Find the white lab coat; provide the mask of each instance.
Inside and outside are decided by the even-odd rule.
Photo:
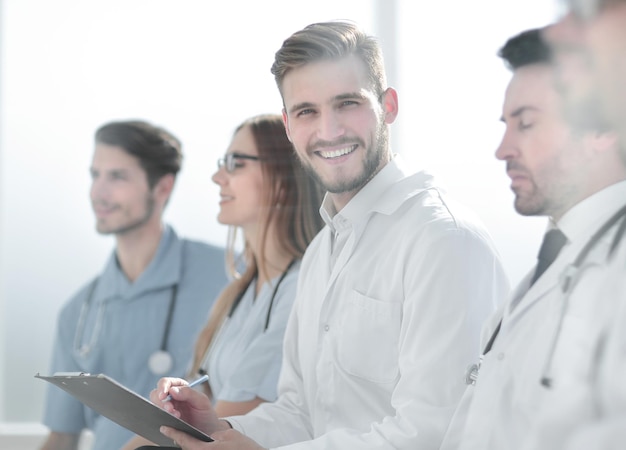
[[[538,418],[524,445],[524,450],[580,450],[584,449],[605,450],[626,449],[626,244],[622,242],[620,248],[608,265],[599,253],[586,262],[587,270],[572,294],[569,308],[554,359],[555,387],[546,395],[546,401],[538,414]]]
[[[574,296],[564,319],[561,337],[550,367],[546,367],[562,312],[563,298],[560,282],[564,271],[575,259],[593,233],[618,210],[626,196],[626,183],[618,183],[579,203],[562,218],[558,225],[568,238],[569,242],[554,262],[532,287],[528,288],[533,269],[517,288],[503,313],[503,320],[500,332],[491,350],[485,357],[475,386],[468,386],[441,449],[486,450],[520,449],[529,436],[530,431],[535,429],[539,414],[553,391],[541,385],[541,379],[548,374],[556,388],[564,383],[562,372],[561,353],[570,346],[561,347],[561,343],[576,337],[575,353],[577,358],[586,358],[593,354],[593,343],[584,337],[593,330],[585,329],[578,317],[584,317],[592,303],[588,294],[599,292],[599,279],[605,271],[606,255],[611,242],[611,233],[604,236],[590,254],[587,262],[598,264],[584,272],[583,281],[576,286],[585,300],[579,308]],[[493,329],[498,321],[493,317],[489,322],[489,328]],[[490,333],[484,333],[485,343]]]
[[[283,367],[279,384],[279,398],[274,404],[265,404],[245,416],[229,419],[232,425],[264,446],[291,449],[434,449],[438,447],[463,390],[462,372],[479,352],[479,333],[481,324],[508,291],[508,284],[490,238],[473,216],[447,199],[433,184],[432,177],[422,172],[407,177],[398,159],[394,159],[337,214],[311,244],[302,262],[296,300],[286,333]],[[343,228],[349,227],[351,232],[331,269],[332,227],[338,215]]]

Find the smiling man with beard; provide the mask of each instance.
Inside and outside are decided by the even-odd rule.
[[[302,263],[294,309],[287,328],[278,400],[266,403],[246,415],[218,420],[206,396],[185,387],[185,380],[163,378],[151,396],[152,401],[210,434],[217,442],[203,443],[171,428],[162,431],[184,448],[209,449],[276,447],[283,449],[437,449],[464,387],[461,375],[477,353],[481,322],[508,293],[508,285],[491,238],[475,217],[444,194],[427,172],[411,173],[400,156],[393,154],[388,140],[389,128],[398,115],[398,93],[386,84],[381,51],[376,40],[349,22],[315,23],[289,37],[277,53],[272,70],[283,100],[283,116],[287,133],[302,163],[328,191],[320,211],[326,225],[307,249]],[[162,402],[169,392],[174,401]]]
[[[203,243],[179,238],[171,227],[162,222],[163,212],[172,192],[182,161],[181,144],[170,132],[142,121],[125,121],[105,124],[96,131],[95,148],[90,169],[92,182],[90,196],[98,233],[115,237],[116,247],[102,273],[86,285],[65,305],[59,314],[50,372],[69,372],[104,373],[145,397],[159,378],[166,374],[185,374],[191,359],[193,343],[216,297],[226,282],[223,250]],[[129,431],[99,415],[53,385],[48,388],[43,422],[51,431],[42,448],[46,450],[76,450],[81,431],[88,428],[94,433],[93,449],[111,450],[119,448],[133,435]]]

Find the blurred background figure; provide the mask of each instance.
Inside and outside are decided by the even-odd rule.
[[[620,131],[622,139],[626,141],[626,0],[567,0],[568,12],[561,20],[547,29],[546,38],[554,48],[559,69],[557,80],[564,94],[566,101],[570,102],[574,113],[580,113],[591,106],[594,112],[601,111],[609,122]],[[579,107],[581,102],[586,103],[584,108]]]
[[[319,211],[324,192],[302,168],[289,141],[280,115],[261,115],[250,118],[237,127],[225,155],[218,162],[218,170],[211,179],[220,187],[220,209],[217,221],[229,226],[227,249],[227,269],[234,279],[219,296],[211,312],[208,322],[197,340],[190,377],[208,373],[210,382],[204,384],[205,392],[211,397],[219,416],[243,415],[261,403],[276,400],[278,378],[281,366],[283,337],[295,295],[300,262],[306,248],[323,224]],[[243,234],[244,251],[238,258],[235,243],[238,230]],[[137,436],[124,449],[133,449],[149,442]],[[243,265],[245,269],[241,274],[236,270]]]
[[[192,356],[191,347],[217,295],[228,282],[223,266],[224,254],[223,249],[203,243],[180,238],[171,227],[163,223],[162,216],[171,194],[182,162],[181,143],[176,137],[164,129],[142,121],[124,121],[105,124],[95,133],[95,148],[90,170],[92,180],[90,196],[98,233],[115,237],[116,246],[101,274],[81,288],[67,303],[59,314],[50,372],[84,372],[93,374],[104,373],[141,395],[147,396],[159,378],[166,374],[185,374]],[[77,448],[81,431],[88,428],[94,432],[93,449],[108,450],[119,448],[132,436],[130,432],[98,414],[52,384],[47,391],[43,423],[51,430],[43,446],[44,450],[71,450]]]

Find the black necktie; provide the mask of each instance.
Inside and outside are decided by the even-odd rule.
[[[545,271],[557,257],[561,249],[567,241],[566,237],[559,229],[552,229],[545,234],[539,253],[537,266],[531,282],[531,286]]]

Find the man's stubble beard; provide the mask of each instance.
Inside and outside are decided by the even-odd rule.
[[[123,235],[142,227],[151,219],[154,213],[156,202],[152,194],[148,193],[144,203],[145,214],[138,219],[114,229],[109,229],[101,230],[98,223],[96,225],[97,232],[103,235]]]
[[[331,184],[322,179],[308,161],[304,161],[300,158],[302,166],[307,173],[321,186],[327,191],[333,194],[338,194],[356,191],[360,190],[364,186],[378,173],[382,166],[382,161],[387,157],[389,150],[389,131],[386,124],[381,119],[381,123],[376,133],[375,139],[372,146],[367,148],[364,145],[360,144],[366,150],[366,157],[363,163],[363,168],[360,175],[350,180],[344,180]]]

